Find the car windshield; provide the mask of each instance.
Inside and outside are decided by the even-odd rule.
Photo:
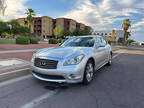
[[[61,46],[64,47],[93,47],[95,42],[95,38],[93,37],[74,37],[72,38],[71,38],[65,41]]]

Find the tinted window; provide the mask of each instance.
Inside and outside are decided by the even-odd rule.
[[[107,43],[103,37],[101,37],[101,41],[103,46],[105,46]]]
[[[105,40],[104,41],[103,37],[97,37],[96,44],[97,47],[101,46],[105,46],[107,44]]]
[[[72,38],[71,38],[65,41],[61,46],[66,47],[93,47],[95,42],[95,38],[93,37],[74,37]]]

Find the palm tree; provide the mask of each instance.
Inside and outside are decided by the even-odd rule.
[[[123,23],[122,27],[123,25],[124,35],[124,44],[126,44],[126,40],[128,39],[128,32],[127,32],[129,28],[131,25],[130,19],[125,19],[124,18]]]
[[[26,18],[28,22],[28,26],[30,31],[30,35],[32,33],[31,28],[33,24],[34,20],[35,13],[33,9],[32,8],[28,8],[26,11],[27,18],[26,16]]]

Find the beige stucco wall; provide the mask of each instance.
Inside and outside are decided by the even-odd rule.
[[[46,17],[42,17],[42,36],[45,36],[43,35],[48,36],[52,36],[53,32],[53,23],[52,18],[48,17],[44,16]]]
[[[20,18],[15,20],[17,20],[17,21],[20,25],[24,25],[29,27],[29,25],[28,24],[24,24],[26,23],[24,22],[28,20],[25,18]],[[34,33],[34,27],[32,23],[31,29],[31,33]]]
[[[18,18],[20,19],[16,19],[19,24],[24,25],[25,18]]]
[[[56,27],[62,27],[60,28],[64,29],[64,18],[57,18],[56,21]]]
[[[75,30],[76,30],[76,21],[72,20],[70,22],[70,26],[69,31],[72,32]]]
[[[80,24],[80,29],[83,30],[85,29],[85,25],[81,23]]]

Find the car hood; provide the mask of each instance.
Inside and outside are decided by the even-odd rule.
[[[53,47],[51,48],[47,48],[39,50],[36,55],[38,57],[45,57],[60,58],[65,58],[74,54],[84,54],[88,53],[93,49],[91,48],[83,47],[85,48],[81,47]]]

